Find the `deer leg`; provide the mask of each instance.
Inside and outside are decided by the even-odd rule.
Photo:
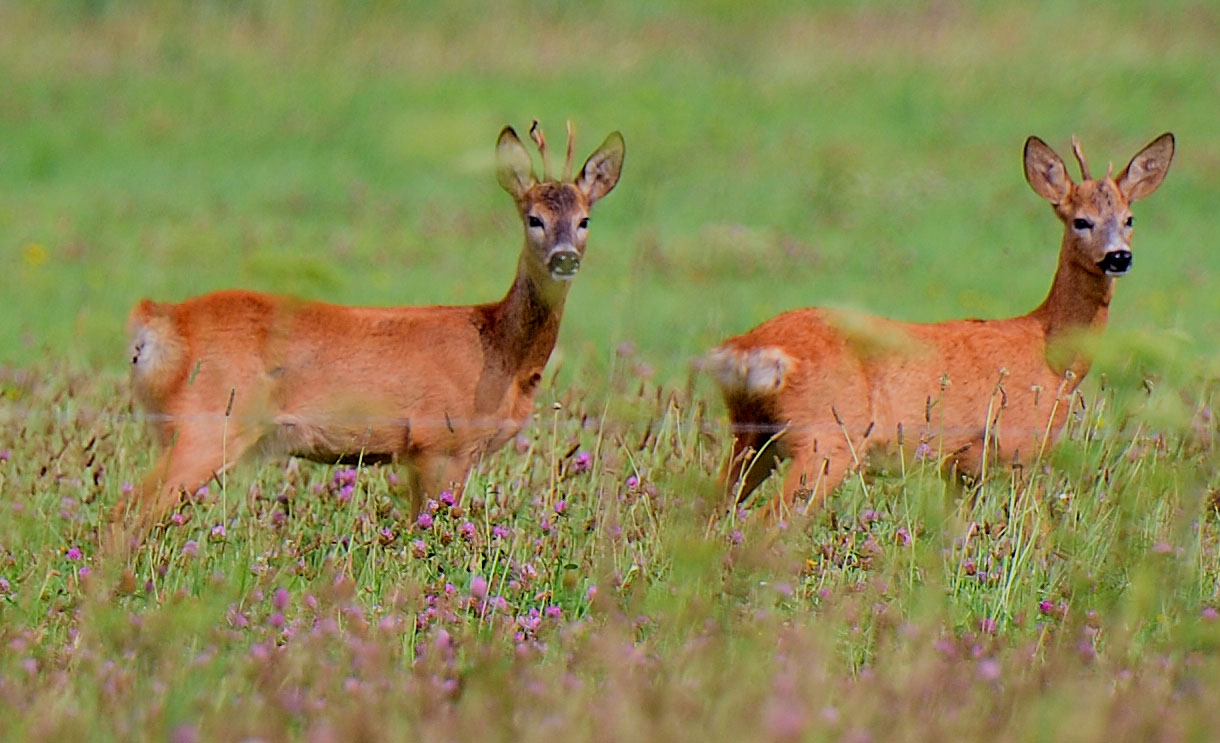
[[[230,425],[226,428],[223,419],[219,423],[203,422],[179,427],[175,438],[131,496],[117,504],[111,516],[116,521],[123,520],[131,511],[137,513],[141,527],[146,528],[162,518],[176,505],[180,492],[194,492],[216,475],[229,469],[259,438],[257,431],[243,430]]]
[[[769,502],[762,510],[763,518],[773,521],[787,517],[789,511],[801,501],[807,501],[811,507],[818,505],[841,484],[853,465],[851,450],[846,441],[827,443],[823,441],[815,452],[813,438],[800,438],[789,441],[789,448],[792,453],[792,463],[785,477],[781,498]]]
[[[456,502],[460,502],[473,457],[465,453],[420,453],[410,465],[409,491],[408,495],[412,514],[418,514],[422,509],[428,497],[434,498],[447,490],[453,493]]]
[[[730,457],[723,467],[718,479],[720,490],[728,494],[734,503],[744,501],[771,473],[779,461],[778,443],[772,437],[754,433],[741,435],[734,438],[733,445]]]
[[[960,480],[964,479],[968,482],[977,481],[982,472],[983,440],[979,439],[962,442],[954,442],[956,446],[949,458],[950,465],[953,469],[954,478]]]

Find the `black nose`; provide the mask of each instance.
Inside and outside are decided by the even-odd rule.
[[[1126,273],[1130,268],[1132,261],[1132,252],[1125,250],[1120,250],[1107,253],[1097,265],[1108,275],[1121,275]]]
[[[549,258],[548,266],[553,278],[570,278],[575,275],[580,266],[581,258],[580,254],[572,250],[562,250],[554,252]]]

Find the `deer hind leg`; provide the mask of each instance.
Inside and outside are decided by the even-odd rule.
[[[154,466],[131,495],[116,506],[112,515],[117,522],[134,512],[141,528],[147,528],[166,516],[176,505],[181,492],[193,493],[214,477],[224,472],[240,459],[259,439],[262,432],[256,427],[236,425],[222,415],[179,423],[175,428],[171,441]]]
[[[734,437],[730,458],[726,462],[718,478],[719,489],[727,495],[733,503],[743,502],[772,472],[780,459],[779,443],[769,435],[758,433],[743,433]]]

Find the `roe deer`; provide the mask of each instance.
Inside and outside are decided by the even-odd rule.
[[[623,137],[614,131],[589,158],[578,175],[571,179],[572,129],[562,179],[552,178],[545,140],[535,121],[530,133],[544,158],[544,180],[536,180],[531,158],[511,126],[501,130],[496,148],[498,182],[513,198],[524,227],[524,242],[513,283],[503,300],[483,305],[380,308],[341,306],[244,291],[223,291],[172,304],[141,301],[129,317],[131,376],[135,398],[147,411],[164,452],[144,481],[116,511],[120,518],[128,508],[138,509],[145,523],[163,518],[182,491],[193,492],[249,451],[298,456],[322,462],[400,460],[408,465],[411,506],[418,511],[423,497],[450,488],[458,498],[471,465],[482,455],[500,448],[523,427],[558,333],[565,298],[585,252],[590,208],[617,185],[625,153]]]
[[[1152,193],[1163,181],[1174,153],[1174,137],[1167,132],[1142,149],[1116,178],[1092,179],[1078,141],[1072,143],[1084,182],[1073,183],[1060,157],[1040,139],[1031,136],[1024,145],[1024,175],[1035,192],[1050,202],[1065,228],[1056,272],[1047,299],[1028,315],[1002,320],[965,320],[935,324],[907,324],[881,318],[816,308],[786,312],[722,344],[703,361],[722,389],[735,438],[731,456],[719,476],[723,487],[739,486],[742,500],[768,476],[782,457],[793,459],[783,484],[782,505],[791,506],[799,492],[815,504],[836,488],[870,448],[897,441],[909,447],[919,442],[917,457],[938,451],[964,474],[978,475],[986,455],[1016,462],[1037,455],[1062,427],[1075,389],[1090,367],[1090,359],[1073,342],[1082,333],[1098,333],[1105,325],[1116,278],[1125,274],[1131,263],[1131,203]],[[781,504],[770,503],[766,512],[772,515]]]

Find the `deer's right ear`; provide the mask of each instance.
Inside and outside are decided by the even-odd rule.
[[[1024,154],[1024,167],[1026,178],[1033,190],[1053,205],[1059,205],[1066,199],[1074,184],[1067,172],[1065,165],[1056,153],[1047,144],[1037,137],[1031,135],[1025,143]]]
[[[610,134],[599,148],[588,158],[574,184],[586,197],[591,205],[599,200],[612,190],[619,180],[625,154],[625,144],[621,134],[616,131]]]
[[[496,147],[497,175],[499,184],[516,199],[520,199],[537,181],[533,171],[532,160],[511,126],[506,126],[500,133]]]
[[[1139,152],[1116,179],[1116,184],[1129,202],[1133,202],[1150,194],[1158,188],[1166,174],[1174,154],[1175,142],[1173,133],[1165,133],[1152,142]]]

